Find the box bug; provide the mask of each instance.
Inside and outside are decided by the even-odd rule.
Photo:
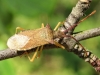
[[[9,38],[7,42],[8,47],[11,49],[15,49],[19,51],[26,51],[30,49],[34,48],[38,47],[37,48],[32,58],[32,60],[28,55],[28,57],[30,61],[34,61],[34,59],[36,56],[39,50],[41,54],[42,48],[43,50],[43,45],[49,44],[50,43],[60,47],[64,49],[65,49],[65,47],[58,43],[54,41],[53,36],[54,38],[53,34],[53,30],[49,27],[51,26],[47,25],[46,26],[45,28],[43,24],[42,23],[42,28],[37,29],[33,30],[25,30],[19,27],[16,28],[16,34]],[[94,10],[94,12],[85,18],[79,21],[79,22],[68,29],[64,31],[61,33],[65,32],[64,33],[71,29],[74,29],[72,28],[74,27],[84,20],[96,12]],[[57,26],[54,30],[56,30],[60,24],[59,22]],[[18,28],[20,30],[21,30],[18,34],[17,32]],[[77,42],[81,45],[73,36],[72,38],[76,40],[76,42]]]
[[[36,48],[37,46],[37,48],[32,58],[32,60],[28,55],[28,57],[30,61],[34,61],[34,59],[36,56],[39,50],[40,52],[41,52],[43,48],[43,45],[49,44],[53,44],[60,47],[61,48],[65,49],[65,47],[58,43],[53,40],[53,31],[49,25],[47,24],[44,28],[44,24],[42,24],[42,27],[38,29],[32,30],[24,30],[23,28],[17,27],[16,30],[16,34],[9,38],[7,42],[7,46],[11,49],[15,49],[19,51],[25,51],[29,50],[33,48]],[[19,33],[18,30],[21,30]],[[57,26],[55,29],[56,31]],[[57,27],[59,25],[58,23]],[[39,49],[40,47],[40,50]]]

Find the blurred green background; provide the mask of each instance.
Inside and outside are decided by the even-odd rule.
[[[67,16],[68,16],[72,9],[74,7],[78,0],[38,0],[0,0],[0,50],[6,49],[7,47],[6,43],[8,38],[15,33],[15,28],[19,26],[25,29],[33,29],[40,28],[42,23],[44,23],[46,25],[48,22],[53,29],[59,21],[64,21]],[[0,75],[97,75],[97,74],[93,68],[89,64],[85,62],[76,55],[74,54],[61,49],[55,49],[51,50],[44,50],[40,58],[39,59],[35,59],[35,61],[31,63],[28,59],[27,57],[16,57],[14,58],[1,61],[0,62]],[[77,27],[75,31],[80,31],[89,29],[97,27],[99,27],[100,21],[99,22],[100,18],[100,1],[98,0],[94,0],[92,1],[90,9],[86,12],[86,16],[87,15],[94,10],[97,10],[96,14],[95,14],[83,22]],[[100,57],[100,47],[99,45],[100,41],[100,37],[96,37],[96,38],[89,39],[81,42],[83,46],[87,48],[93,52],[93,53],[99,57]]]

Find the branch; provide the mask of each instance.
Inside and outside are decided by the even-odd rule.
[[[100,35],[100,27],[98,28],[96,28],[84,31],[75,35],[74,36],[76,40],[81,41],[86,39],[95,37]],[[3,49],[5,50],[0,50],[0,60],[2,60],[6,59],[11,58],[22,55],[24,52],[25,51],[22,51],[18,52],[17,50],[7,49]],[[49,44],[50,45],[45,45],[43,50],[49,49],[52,48],[58,48],[56,46]],[[36,50],[36,48],[33,49],[28,51],[28,52],[32,52]],[[68,49],[68,47],[65,48]],[[68,41],[68,40],[67,39],[67,41]],[[71,42],[71,41],[70,40],[70,42]],[[64,43],[64,45],[65,45],[65,44]],[[70,46],[69,45],[69,47],[70,47]]]
[[[100,27],[99,27],[97,28],[96,28],[84,31],[73,36],[78,40],[79,41],[80,41],[91,38],[95,37],[100,36]]]
[[[79,0],[75,7],[74,6],[71,12],[67,18],[66,19],[64,23],[64,25],[65,29],[69,29],[68,31],[70,35],[72,32],[73,32],[79,21],[82,16],[84,16],[84,15],[86,11],[89,7],[92,0]],[[70,29],[71,27],[73,29]]]
[[[58,40],[59,43],[62,43],[65,47],[67,51],[73,52],[81,58],[86,61],[90,63],[96,70],[96,71],[100,72],[100,60],[94,55],[89,51],[88,52],[87,48],[85,52],[84,46],[83,48],[77,41],[79,41],[90,38],[95,37],[100,35],[100,28],[96,28],[94,29],[88,30],[81,33],[79,33],[75,35],[74,34],[75,39],[69,37],[59,38],[58,37],[53,40]],[[75,7],[72,9],[72,11],[68,17],[65,21],[63,26],[59,27],[57,31],[54,32],[58,34],[60,33],[58,32],[69,31],[65,33],[68,34],[72,34],[75,28],[75,24],[77,24],[82,16],[83,16],[85,11],[89,8],[91,1],[92,0],[79,0]],[[0,60],[2,60],[15,57],[23,54],[24,52],[25,51],[20,51],[8,49],[4,49],[6,50],[1,50],[0,53]],[[43,50],[51,48],[57,48],[56,46],[49,44],[48,45],[44,45],[44,46]],[[36,49],[37,48],[32,48],[34,49],[28,50],[29,53],[35,51]],[[61,41],[59,42],[59,40],[63,40]],[[70,28],[73,27],[72,29]]]

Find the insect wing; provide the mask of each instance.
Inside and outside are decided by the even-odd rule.
[[[7,44],[10,49],[16,49],[20,51],[24,50],[28,50],[42,45],[49,44],[52,39],[53,41],[53,37],[52,30],[50,28],[46,27],[42,28],[41,28],[34,30],[26,30],[22,31],[17,34],[16,34],[9,38]]]
[[[23,35],[16,34],[14,35],[8,39],[7,44],[7,46],[11,49],[19,49],[26,45],[28,43],[29,39],[28,37]]]

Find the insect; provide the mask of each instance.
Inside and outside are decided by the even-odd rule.
[[[35,52],[32,57],[31,59],[29,56],[28,57],[31,62],[34,61],[35,58],[38,53],[39,53],[39,56],[41,54],[43,47],[43,45],[49,44],[53,44],[60,47],[61,48],[65,49],[66,48],[62,45],[54,41],[53,31],[48,24],[44,27],[44,24],[42,24],[42,27],[38,29],[32,30],[24,30],[23,28],[17,27],[16,30],[16,34],[9,38],[7,42],[7,46],[11,49],[15,49],[19,51],[26,51],[37,47],[36,51]],[[81,20],[76,24],[72,27],[71,27],[68,29],[60,33],[64,34],[62,33],[67,33],[68,30],[73,29],[73,27],[77,26],[78,24],[90,16],[96,12],[94,10],[92,13],[85,18]],[[60,21],[55,28],[54,31],[59,27],[60,23]],[[85,50],[83,46],[73,37],[72,38],[81,45],[84,50]],[[19,33],[18,30],[21,30]]]
[[[49,25],[47,24],[44,28],[44,24],[42,22],[42,27],[38,29],[32,30],[25,30],[22,28],[18,27],[17,26],[15,35],[11,36],[8,40],[7,42],[7,46],[11,49],[15,49],[19,51],[25,51],[29,50],[33,48],[36,48],[37,46],[37,48],[32,58],[31,59],[28,55],[28,57],[31,62],[34,61],[35,58],[39,51],[39,56],[41,54],[43,47],[43,45],[49,44],[53,44],[60,47],[61,48],[65,49],[65,47],[58,43],[53,40],[53,31]],[[54,30],[58,29],[57,28],[56,26]],[[21,30],[19,33],[18,30]],[[58,22],[57,27],[59,24]]]

